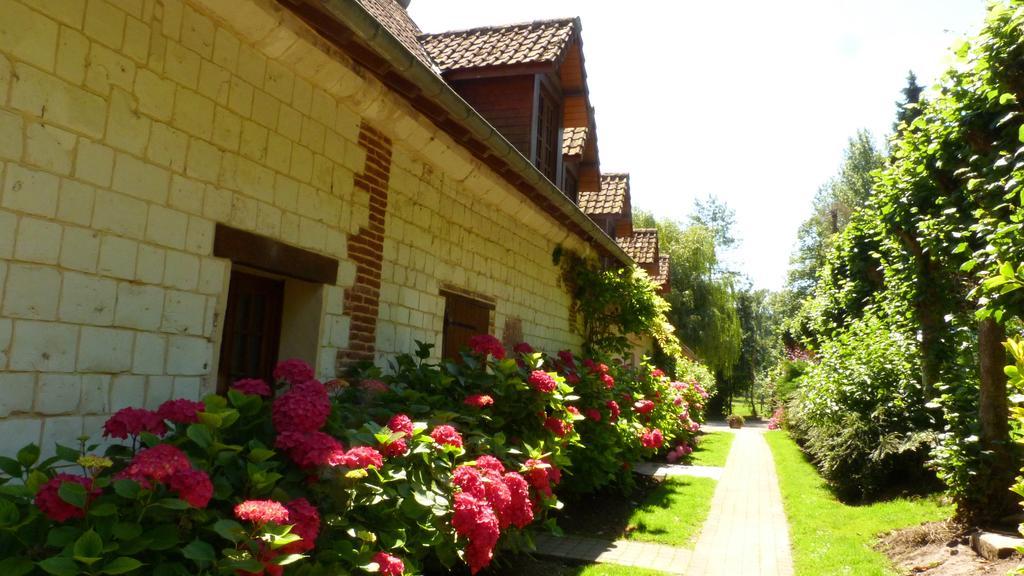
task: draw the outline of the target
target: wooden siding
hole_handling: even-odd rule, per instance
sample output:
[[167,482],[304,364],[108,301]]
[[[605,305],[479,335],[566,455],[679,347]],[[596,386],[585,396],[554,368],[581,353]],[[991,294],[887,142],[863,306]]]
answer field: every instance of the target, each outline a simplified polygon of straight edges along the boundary
[[534,90],[534,75],[522,75],[513,77],[457,80],[453,81],[452,85],[456,92],[472,106],[507,139],[526,156],[530,158],[533,116]]

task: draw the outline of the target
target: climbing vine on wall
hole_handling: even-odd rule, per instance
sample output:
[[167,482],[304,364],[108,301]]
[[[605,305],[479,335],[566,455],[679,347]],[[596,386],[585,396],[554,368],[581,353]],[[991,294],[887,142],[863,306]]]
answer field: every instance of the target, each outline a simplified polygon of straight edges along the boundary
[[645,273],[637,267],[603,268],[597,260],[585,258],[574,252],[558,248],[553,255],[554,262],[561,266],[561,279],[572,298],[570,321],[584,338],[584,349],[589,354],[611,353],[620,355],[629,349],[628,334],[651,336],[668,358],[681,357],[681,347],[666,316],[670,306],[658,293],[658,288]]

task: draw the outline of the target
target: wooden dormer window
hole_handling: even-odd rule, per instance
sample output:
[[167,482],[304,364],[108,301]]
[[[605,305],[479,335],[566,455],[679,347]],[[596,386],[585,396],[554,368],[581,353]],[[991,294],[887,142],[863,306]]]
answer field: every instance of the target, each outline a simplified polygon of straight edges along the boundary
[[538,85],[536,110],[535,157],[535,165],[553,184],[558,182],[559,159],[561,155],[561,145],[560,141],[561,131],[561,111],[558,101],[545,87]]
[[579,189],[578,178],[575,169],[572,167],[570,162],[563,163],[562,186],[563,193],[575,203],[578,204],[578,187]]

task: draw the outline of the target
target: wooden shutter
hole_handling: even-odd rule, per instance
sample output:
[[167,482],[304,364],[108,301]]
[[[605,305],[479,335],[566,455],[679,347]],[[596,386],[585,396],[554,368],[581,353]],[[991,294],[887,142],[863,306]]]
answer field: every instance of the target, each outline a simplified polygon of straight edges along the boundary
[[461,295],[451,294],[445,294],[446,299],[444,321],[442,347],[442,357],[448,359],[458,359],[460,350],[467,347],[470,339],[474,336],[489,333],[490,325],[490,313],[494,306]]
[[232,382],[244,378],[262,378],[271,381],[273,369],[276,363],[279,345],[285,281],[234,271],[231,275],[230,286],[222,340],[218,376],[218,391],[224,393]]

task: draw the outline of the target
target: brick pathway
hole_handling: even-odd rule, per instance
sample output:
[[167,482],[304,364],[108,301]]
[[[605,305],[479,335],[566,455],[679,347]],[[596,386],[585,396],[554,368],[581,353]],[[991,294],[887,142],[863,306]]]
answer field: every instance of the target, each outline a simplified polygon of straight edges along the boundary
[[772,456],[761,429],[745,428],[737,431],[727,462],[726,468],[715,491],[710,512],[687,568],[684,572],[687,576],[792,576],[793,572],[787,524]]

